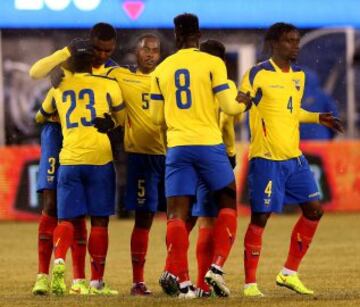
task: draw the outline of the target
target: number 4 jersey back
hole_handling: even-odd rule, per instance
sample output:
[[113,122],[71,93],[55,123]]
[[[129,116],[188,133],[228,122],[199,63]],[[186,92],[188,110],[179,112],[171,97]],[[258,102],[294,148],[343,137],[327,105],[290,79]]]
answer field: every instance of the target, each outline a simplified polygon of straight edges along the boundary
[[239,90],[245,93],[249,92],[253,98],[253,105],[250,111],[250,131],[251,135],[250,154],[250,158],[259,157],[272,160],[285,160],[300,156],[301,152],[299,148],[299,121],[301,102],[304,90],[305,76],[303,71],[298,67],[293,65],[289,72],[284,72],[270,59],[251,68],[243,77]]
[[120,112],[123,108],[121,92],[116,81],[105,77],[93,75],[86,73],[77,73],[64,79],[59,88],[50,90],[42,105],[40,111],[43,115],[47,116],[57,110],[61,122],[63,137],[63,145],[60,155],[60,165],[103,165],[113,160],[111,146],[107,135],[98,132],[93,125],[93,121],[96,116],[103,116],[104,113],[115,112]]
[[222,137],[218,122],[218,104],[215,100],[215,93],[225,90],[229,90],[226,68],[222,60],[193,48],[179,50],[173,55],[164,60],[155,70],[152,78],[151,95],[152,103],[165,103],[164,108],[165,119],[168,130],[167,135],[168,147],[187,145],[214,145],[223,143]]

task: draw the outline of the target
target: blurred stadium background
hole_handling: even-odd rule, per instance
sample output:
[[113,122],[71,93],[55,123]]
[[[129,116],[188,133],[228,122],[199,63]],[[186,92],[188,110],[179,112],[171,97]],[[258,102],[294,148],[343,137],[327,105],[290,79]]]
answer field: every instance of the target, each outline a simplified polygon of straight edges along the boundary
[[[211,38],[220,40],[227,46],[227,62],[229,77],[239,83],[242,74],[252,65],[266,56],[263,51],[262,40],[265,28],[275,22],[282,21],[292,23],[301,29],[302,36],[301,50],[298,62],[311,74],[315,74],[318,86],[316,92],[310,92],[307,101],[309,109],[327,111],[323,105],[317,105],[321,98],[331,102],[327,110],[336,112],[345,124],[346,132],[342,135],[316,136],[318,132],[316,127],[311,128],[301,145],[311,164],[322,194],[322,202],[326,211],[339,212],[349,212],[354,217],[360,210],[360,0],[304,0],[295,2],[284,0],[184,0],[180,1],[160,0],[1,0],[0,5],[0,222],[6,220],[16,221],[21,220],[36,221],[41,208],[36,191],[36,179],[40,152],[39,141],[39,128],[34,123],[33,118],[50,84],[49,80],[33,81],[28,75],[28,70],[33,62],[65,46],[75,37],[86,37],[91,26],[98,22],[108,22],[118,29],[118,46],[112,58],[120,64],[131,64],[136,61],[132,53],[137,36],[145,32],[154,32],[161,37],[163,58],[174,51],[172,27],[172,18],[179,13],[190,12],[199,15],[204,40]],[[246,183],[248,131],[246,117],[236,128],[238,159],[237,175],[239,194],[239,212],[248,213],[247,187]],[[117,155],[118,180],[118,208],[121,213],[124,184],[124,153],[120,151]],[[33,256],[35,262],[35,225],[24,226],[23,231],[33,230]],[[16,231],[13,224],[1,223],[2,231]],[[356,248],[357,262],[354,266],[359,264],[359,248]],[[351,254],[351,241],[343,249],[349,248]],[[359,227],[351,230],[359,235]],[[339,220],[347,224],[347,218]]]

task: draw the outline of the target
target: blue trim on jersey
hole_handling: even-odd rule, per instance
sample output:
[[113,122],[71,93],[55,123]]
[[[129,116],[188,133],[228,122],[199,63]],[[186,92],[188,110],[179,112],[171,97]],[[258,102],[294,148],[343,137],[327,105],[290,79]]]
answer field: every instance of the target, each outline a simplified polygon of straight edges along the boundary
[[163,95],[159,94],[151,94],[151,96],[150,96],[152,100],[160,100],[158,101],[164,100],[164,99]]
[[123,103],[117,106],[113,106],[111,107],[111,111],[117,112],[123,110],[125,108],[125,104]]
[[255,77],[259,71],[263,70],[272,71],[276,71],[275,69],[269,60],[260,63],[252,68],[251,69],[249,75],[249,80],[252,87]]
[[48,113],[42,108],[44,107],[40,107],[40,112],[43,116],[48,117],[52,115],[53,114],[55,113]]
[[219,92],[224,90],[229,89],[229,86],[226,82],[225,84],[219,85],[213,88],[213,93],[215,94]]
[[260,101],[263,95],[262,90],[261,88],[258,88],[254,98],[251,100],[256,104],[254,105],[258,105],[258,104]]
[[293,71],[294,72],[300,72],[304,70],[299,66],[295,64],[291,64],[291,68]]
[[128,69],[130,72],[135,73],[136,73],[136,72],[138,68],[138,66],[134,64],[129,64],[127,65],[120,65],[120,67]]
[[114,60],[110,59],[105,63],[104,67],[108,68],[106,67],[112,67],[119,66]]

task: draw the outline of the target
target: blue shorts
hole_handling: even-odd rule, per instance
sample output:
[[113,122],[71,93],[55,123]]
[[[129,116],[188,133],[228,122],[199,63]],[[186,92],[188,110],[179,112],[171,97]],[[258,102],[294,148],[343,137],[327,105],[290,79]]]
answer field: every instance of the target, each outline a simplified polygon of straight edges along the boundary
[[[218,205],[215,199],[214,193],[209,190],[204,182],[201,179],[198,184],[196,195],[196,201],[193,205],[191,215],[199,217],[217,217],[218,213]],[[235,168],[236,164],[235,156],[228,158],[232,167]]]
[[320,199],[320,194],[312,172],[306,159],[303,155],[299,157],[283,161],[276,161],[259,158],[254,158],[250,160],[248,180],[249,186],[249,195],[252,212],[282,212],[284,204],[299,204]]
[[59,169],[57,192],[58,219],[67,219],[85,215],[94,216],[109,216],[115,214],[115,170],[112,162],[105,165],[61,165]]
[[166,200],[165,198],[163,184],[164,186],[165,160],[165,155],[151,155],[145,154],[129,153],[127,163],[127,180],[125,196],[125,209],[130,210],[150,212],[157,212],[161,206],[161,208],[165,207]]
[[199,146],[180,146],[169,148],[166,157],[166,166],[165,185],[166,197],[179,196],[187,195],[192,196],[196,195],[197,186],[200,179],[204,182],[210,191],[215,191],[224,188],[235,180],[233,170],[226,153],[225,146],[222,144],[219,145]]
[[41,156],[39,166],[39,170],[37,184],[37,192],[41,192],[46,189],[51,190],[55,190],[57,185],[57,172],[59,165],[59,154],[61,150],[62,146],[62,137],[61,128],[60,124],[48,122],[44,124],[41,133]]

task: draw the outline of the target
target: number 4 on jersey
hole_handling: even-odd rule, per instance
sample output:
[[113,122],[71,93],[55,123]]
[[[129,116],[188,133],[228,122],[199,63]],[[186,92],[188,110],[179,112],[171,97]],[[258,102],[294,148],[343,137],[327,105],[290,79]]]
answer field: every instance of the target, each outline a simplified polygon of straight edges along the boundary
[[292,96],[290,96],[290,97],[287,104],[287,109],[291,110],[290,111],[291,114],[293,110]]

